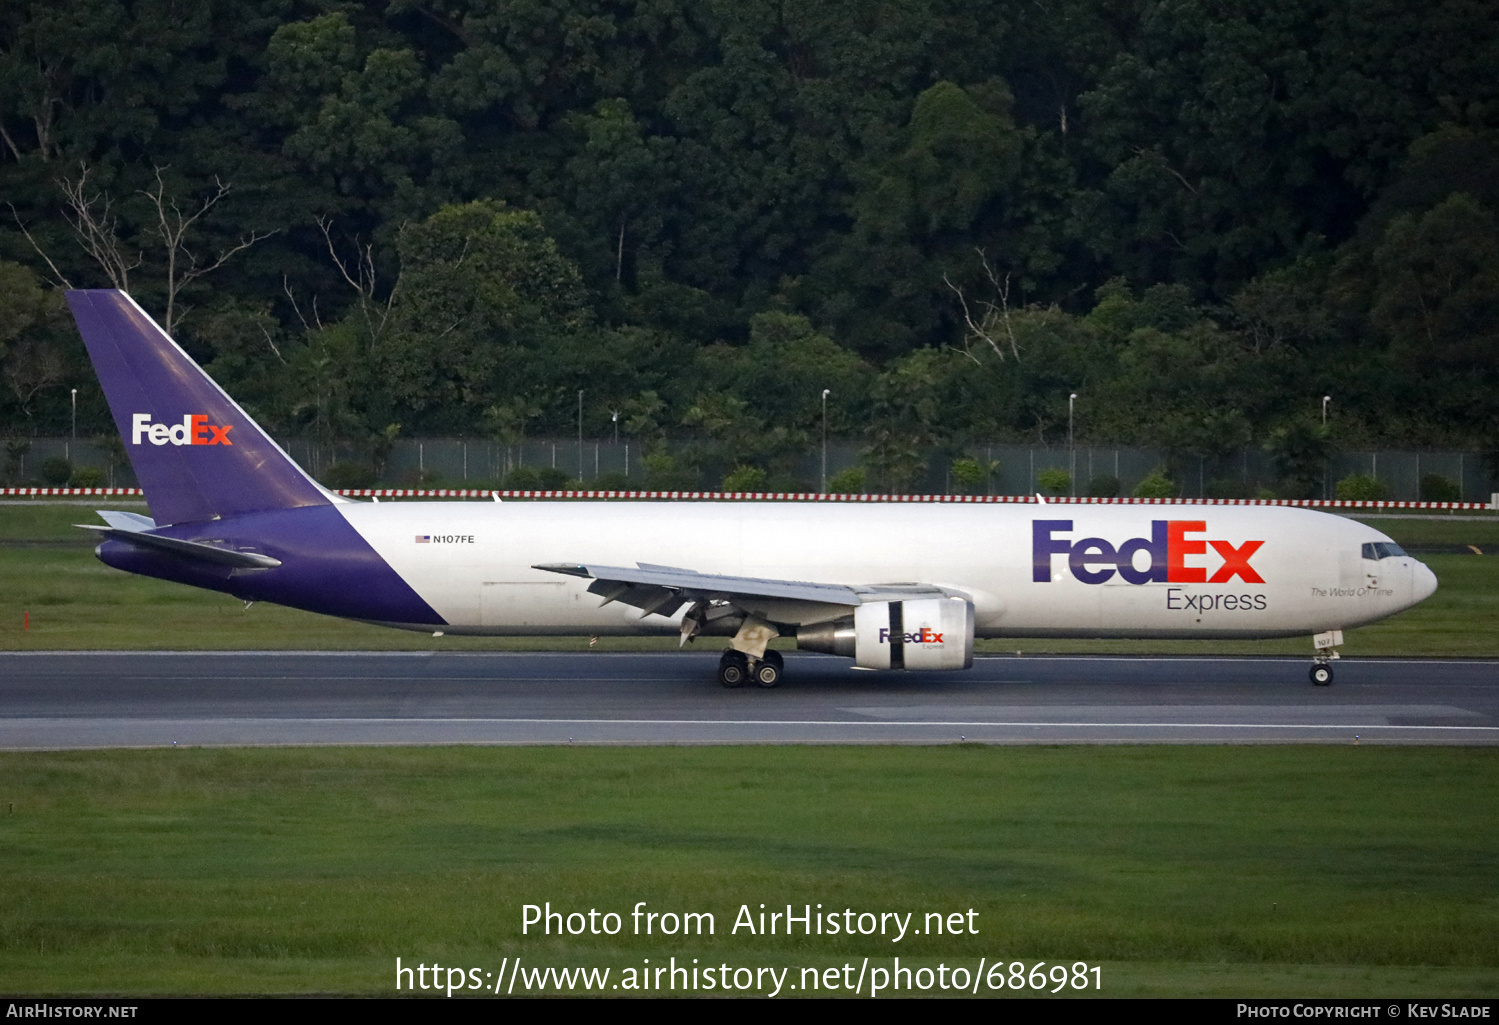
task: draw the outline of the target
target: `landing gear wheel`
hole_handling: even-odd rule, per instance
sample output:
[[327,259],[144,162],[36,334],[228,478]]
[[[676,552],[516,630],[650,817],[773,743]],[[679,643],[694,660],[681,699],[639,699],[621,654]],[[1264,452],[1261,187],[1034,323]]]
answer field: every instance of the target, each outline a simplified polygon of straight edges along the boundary
[[731,650],[725,652],[721,657],[718,669],[718,678],[721,685],[727,688],[737,688],[743,686],[749,676],[749,669],[747,657],[737,651]]
[[783,657],[780,652],[773,649],[767,649],[762,657],[764,661],[773,664],[779,673],[784,674],[784,662]]
[[762,688],[773,688],[779,684],[782,673],[781,660],[777,655],[773,660],[771,656],[775,653],[767,651],[766,656],[755,665],[752,674],[755,683]]
[[1317,664],[1312,667],[1309,674],[1311,681],[1317,686],[1329,686],[1333,680],[1333,672],[1330,666],[1323,664]]

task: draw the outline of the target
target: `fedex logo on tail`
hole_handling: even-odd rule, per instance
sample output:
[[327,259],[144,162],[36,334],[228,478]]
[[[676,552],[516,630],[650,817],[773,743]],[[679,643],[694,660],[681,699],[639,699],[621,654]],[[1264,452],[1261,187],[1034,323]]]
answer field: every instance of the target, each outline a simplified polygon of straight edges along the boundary
[[156,446],[171,444],[175,446],[192,445],[234,445],[227,437],[233,425],[215,425],[208,423],[208,417],[203,414],[188,414],[180,423],[170,424],[153,422],[150,413],[136,413],[132,415],[131,445],[141,445],[143,439]]
[[[1117,546],[1102,538],[1091,537],[1074,541],[1056,535],[1073,531],[1072,520],[1033,520],[1033,582],[1052,581],[1052,556],[1065,554],[1071,575],[1085,584],[1102,584],[1116,575],[1130,584],[1163,583],[1226,583],[1237,577],[1247,583],[1265,583],[1249,562],[1265,542],[1253,539],[1236,546],[1228,541],[1188,537],[1207,532],[1205,520],[1152,520],[1151,538],[1132,538]],[[1208,568],[1195,558],[1206,555],[1209,546],[1222,561],[1209,577]],[[1142,552],[1148,556],[1149,567],[1139,569],[1137,557]]]

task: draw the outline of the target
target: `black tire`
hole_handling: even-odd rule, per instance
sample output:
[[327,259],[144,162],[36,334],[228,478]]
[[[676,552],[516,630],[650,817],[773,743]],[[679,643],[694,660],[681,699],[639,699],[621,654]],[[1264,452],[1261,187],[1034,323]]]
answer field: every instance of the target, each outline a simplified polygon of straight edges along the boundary
[[1333,672],[1330,666],[1319,664],[1312,667],[1309,674],[1310,678],[1314,685],[1319,686],[1329,686],[1333,680]]
[[736,651],[728,651],[722,655],[718,669],[718,679],[721,685],[726,688],[735,688],[742,687],[747,681],[749,677],[749,669],[747,660],[743,654]]
[[779,684],[782,674],[779,660],[773,661],[768,658],[758,662],[754,668],[752,675],[756,684],[763,688],[773,688]]
[[767,649],[763,657],[765,661],[773,664],[776,668],[778,672],[784,675],[784,662],[783,657],[779,651],[772,649]]

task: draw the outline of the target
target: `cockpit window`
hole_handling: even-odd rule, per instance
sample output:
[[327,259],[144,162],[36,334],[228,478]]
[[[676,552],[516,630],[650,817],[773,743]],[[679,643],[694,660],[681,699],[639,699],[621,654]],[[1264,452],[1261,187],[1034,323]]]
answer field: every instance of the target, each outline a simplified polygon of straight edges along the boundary
[[1397,544],[1393,542],[1374,542],[1362,544],[1362,558],[1370,560],[1379,560],[1390,557],[1406,556],[1406,552]]

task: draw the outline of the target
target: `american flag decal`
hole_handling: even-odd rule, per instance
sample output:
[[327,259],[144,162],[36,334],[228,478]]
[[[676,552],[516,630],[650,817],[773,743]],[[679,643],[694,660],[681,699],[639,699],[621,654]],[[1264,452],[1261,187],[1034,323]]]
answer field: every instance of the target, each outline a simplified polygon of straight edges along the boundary
[[415,535],[415,543],[430,543],[430,535]]

